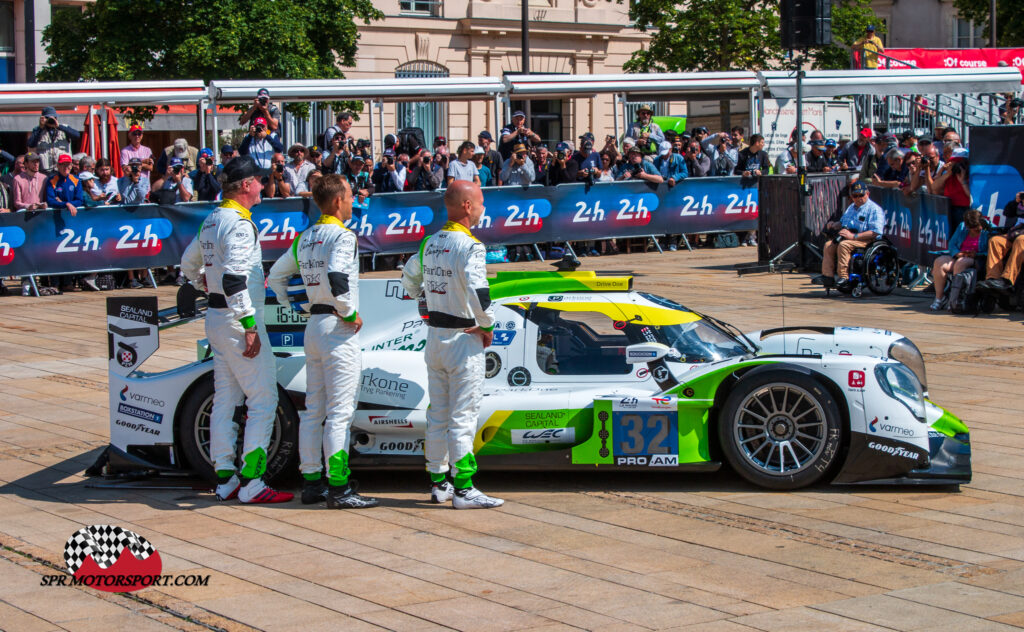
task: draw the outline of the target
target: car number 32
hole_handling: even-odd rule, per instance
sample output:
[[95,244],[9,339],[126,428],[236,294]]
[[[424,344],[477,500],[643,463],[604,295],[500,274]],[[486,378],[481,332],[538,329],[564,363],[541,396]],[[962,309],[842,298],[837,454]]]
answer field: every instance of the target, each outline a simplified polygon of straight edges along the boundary
[[616,455],[625,455],[632,456],[641,455],[678,454],[677,416],[664,413],[638,413],[614,413],[613,418],[613,443]]

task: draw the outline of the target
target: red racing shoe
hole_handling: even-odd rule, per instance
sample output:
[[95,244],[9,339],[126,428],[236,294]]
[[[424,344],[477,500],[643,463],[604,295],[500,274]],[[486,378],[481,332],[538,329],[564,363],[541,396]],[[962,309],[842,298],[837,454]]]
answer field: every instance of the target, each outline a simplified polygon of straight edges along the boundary
[[238,493],[238,497],[241,502],[247,504],[268,504],[290,502],[294,497],[293,493],[276,491],[265,484],[262,479],[253,479],[239,489]]

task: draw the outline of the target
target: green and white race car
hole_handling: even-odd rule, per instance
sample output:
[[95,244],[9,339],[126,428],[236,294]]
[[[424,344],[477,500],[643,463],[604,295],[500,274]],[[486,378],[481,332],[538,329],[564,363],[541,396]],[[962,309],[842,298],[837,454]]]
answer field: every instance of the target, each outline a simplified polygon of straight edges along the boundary
[[[604,469],[714,472],[724,461],[753,484],[774,489],[793,489],[817,483],[966,483],[971,479],[969,434],[964,422],[927,399],[925,367],[921,353],[910,340],[895,332],[855,327],[796,327],[743,333],[728,324],[664,298],[632,289],[633,277],[577,272],[499,272],[490,281],[497,325],[492,346],[486,350],[486,378],[475,448],[482,469]],[[212,363],[204,340],[199,343],[199,360],[171,371],[147,374],[137,369],[158,346],[155,298],[144,308],[123,303],[148,299],[110,299],[108,326],[110,331],[111,469],[185,469],[209,476],[209,414],[212,401]],[[398,280],[361,280],[363,374],[351,443],[352,467],[423,467],[427,374],[422,355],[427,326]],[[279,392],[278,416],[268,461],[270,475],[295,471],[297,415],[304,399],[303,316],[268,299],[266,319],[277,357]],[[142,334],[141,320],[152,331]]]

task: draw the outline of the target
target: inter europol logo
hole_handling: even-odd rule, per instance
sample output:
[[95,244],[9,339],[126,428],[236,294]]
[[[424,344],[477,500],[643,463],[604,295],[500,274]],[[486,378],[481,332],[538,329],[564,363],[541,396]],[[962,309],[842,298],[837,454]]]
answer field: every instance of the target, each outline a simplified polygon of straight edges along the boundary
[[131,592],[152,586],[206,586],[209,582],[209,575],[163,575],[161,557],[151,543],[143,537],[131,531],[115,525],[91,525],[77,530],[66,542],[63,553],[68,575],[44,575],[41,580],[41,586],[85,586],[107,592]]

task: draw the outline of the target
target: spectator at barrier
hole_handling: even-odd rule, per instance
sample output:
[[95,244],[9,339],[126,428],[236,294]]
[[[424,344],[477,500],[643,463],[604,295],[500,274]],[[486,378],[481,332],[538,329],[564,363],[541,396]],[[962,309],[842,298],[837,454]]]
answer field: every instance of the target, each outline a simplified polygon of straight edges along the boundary
[[547,174],[546,182],[540,182],[538,178],[538,183],[552,186],[577,182],[578,171],[579,171],[577,163],[572,160],[572,152],[568,143],[561,142],[556,146],[556,150],[551,160]]
[[198,175],[199,174],[198,165],[202,164],[203,160],[208,158],[212,163],[213,155],[213,150],[209,148],[203,148],[198,152],[197,164],[197,168],[188,173],[189,176],[193,181],[194,186]]
[[315,171],[321,171],[323,163],[322,164],[323,153],[317,145],[311,145],[306,148],[306,159],[312,163]]
[[534,181],[539,184],[546,184],[548,180],[548,172],[551,166],[551,155],[545,142],[533,147],[530,157],[535,166]]
[[899,147],[903,153],[912,152],[918,152],[917,145],[918,139],[916,133],[911,130],[906,130],[899,137]]
[[933,194],[946,196],[949,200],[949,224],[955,226],[961,221],[966,211],[970,208],[971,198],[969,181],[968,150],[959,147],[958,143],[950,142],[946,146],[952,148],[949,160],[941,167],[937,176],[933,181],[931,190]]
[[433,141],[433,151],[435,155],[442,155],[446,157],[450,155],[447,138],[444,136],[436,136]]
[[280,125],[281,116],[280,109],[274,104],[270,102],[270,96],[269,91],[265,88],[261,88],[254,99],[253,104],[248,110],[239,117],[238,121],[239,125],[244,126],[248,123],[251,126],[256,119],[263,118],[265,122],[264,124],[272,135],[276,136]]
[[857,171],[862,169],[870,160],[875,155],[875,149],[871,141],[873,134],[870,128],[865,127],[861,129],[855,142],[849,144],[845,147],[840,159],[840,163],[845,163],[845,169],[853,170]]
[[723,132],[718,135],[711,154],[712,170],[712,175],[717,176],[727,176],[732,175],[738,160],[738,151],[731,145],[732,139],[730,134]]
[[351,112],[345,111],[336,115],[336,124],[330,127],[325,130],[322,141],[325,152],[323,157],[326,159],[328,151],[332,148],[335,137],[340,134],[339,142],[343,150],[351,150],[355,140],[351,132],[351,128],[354,122],[354,117]]
[[169,204],[191,202],[193,195],[193,184],[187,173],[184,162],[179,157],[170,157],[168,166],[163,175],[152,183],[151,197],[154,195],[158,196],[157,203],[162,204]]
[[96,160],[91,156],[84,153],[74,154],[72,161],[71,175],[77,176],[82,172],[95,172]]
[[678,134],[672,141],[673,152],[685,157],[685,148],[690,144],[691,136],[687,134]]
[[56,110],[52,107],[43,107],[38,126],[33,129],[27,142],[27,149],[39,155],[41,160],[41,171],[49,175],[55,171],[60,155],[70,155],[73,151],[73,146],[80,141],[81,135],[77,130],[59,122]]
[[1000,120],[1000,124],[1007,125],[1015,125],[1021,108],[1024,104],[1024,100],[1015,97],[1007,100],[1005,104],[999,107]]
[[371,178],[377,193],[403,192],[408,169],[397,157],[393,148],[385,148],[380,160],[374,169]]
[[914,192],[926,192],[930,191],[935,178],[944,164],[934,143],[926,138],[917,142],[921,157],[919,169],[910,172],[910,190]]
[[753,134],[750,138],[750,145],[738,153],[738,159],[733,175],[740,175],[746,178],[757,178],[767,172],[770,162],[767,154],[764,150],[764,137],[760,134]]
[[71,174],[72,160],[71,156],[65,153],[60,155],[57,160],[56,173],[46,181],[45,198],[50,209],[66,209],[73,216],[77,215],[78,207],[84,206],[84,202],[81,182],[77,177]]
[[775,167],[775,173],[781,175],[798,173],[797,158],[798,160],[796,144],[791,142],[787,146],[787,150],[783,152],[776,158]]
[[444,186],[445,170],[439,162],[432,157],[430,150],[423,148],[410,162],[410,173],[407,179],[407,190],[420,191],[432,191]]
[[620,152],[619,152],[617,139],[612,135],[606,135],[604,147],[600,151],[601,154],[607,154],[610,158],[612,166],[614,166],[618,164],[620,160]]
[[[87,190],[83,183],[83,198],[88,206],[93,206],[88,202],[94,202],[98,205],[110,205],[121,204],[123,200],[119,189],[117,180],[112,177],[113,173],[110,161],[102,157],[96,164],[94,176]],[[80,179],[85,180],[82,176]]]
[[684,155],[687,165],[688,172],[690,177],[706,177],[710,175],[711,171],[711,159],[703,150],[699,141],[695,139],[688,144]]
[[154,168],[154,164],[151,148],[142,144],[144,132],[141,126],[137,124],[134,124],[129,127],[128,136],[129,144],[121,148],[120,153],[120,163],[122,168],[126,168],[130,163],[132,158],[138,158],[140,161],[140,172],[143,179],[149,180],[151,172]]
[[895,140],[893,140],[891,148],[888,135],[882,134],[878,134],[871,140],[874,147],[873,154],[862,164],[859,177],[866,182],[870,181],[876,172],[884,167],[887,163],[886,156],[890,149],[895,148]]
[[636,146],[635,140],[631,137],[625,137],[621,142],[622,150],[616,165],[620,167],[626,163],[626,157],[629,151]]
[[942,137],[943,142],[946,146],[951,143],[957,143],[958,145],[962,144],[961,138],[959,134],[951,127],[947,126],[944,131]]
[[965,213],[963,222],[958,225],[948,243],[947,251],[935,260],[932,267],[932,275],[934,283],[935,298],[929,307],[933,312],[946,308],[945,288],[948,277],[975,267],[975,257],[986,257],[989,238],[988,231],[983,230],[981,213],[977,210],[971,209]]
[[917,190],[913,188],[913,181],[914,175],[920,173],[921,169],[921,155],[915,152],[908,152],[903,154],[902,167],[904,178],[899,184],[899,188],[903,191],[905,195],[911,195]]
[[[322,171],[314,170],[309,172],[306,183],[306,190],[299,194],[300,197],[308,198],[312,198],[312,190],[314,187],[317,180],[323,176]],[[315,155],[311,153],[310,156]]]
[[31,151],[25,154],[24,170],[15,177],[13,184],[14,211],[32,211],[47,208],[47,204],[45,195],[47,186],[47,176],[40,171],[41,159],[39,155]]
[[220,162],[217,166],[217,171],[218,177],[222,172],[225,164],[238,155],[238,153],[232,145],[228,144],[221,147],[221,157]]
[[[184,138],[177,138],[171,146],[166,147],[157,160],[155,165],[154,174],[150,177],[155,177],[166,172],[171,158],[177,158],[181,161],[186,173],[190,172],[197,167],[198,149],[189,145],[188,141]],[[156,190],[155,186],[152,190]]]
[[24,154],[14,157],[9,171],[0,176],[0,182],[5,183],[12,192],[13,190],[13,183],[16,176],[24,170],[25,158]]
[[977,286],[983,289],[999,292],[1008,292],[1012,290],[1024,265],[1024,215],[1020,214],[1024,209],[1024,192],[1018,192],[1015,197],[1018,214],[1015,223],[1005,235],[994,235],[989,240],[986,264],[986,279]]
[[849,136],[841,135],[838,140],[837,151],[839,155],[839,159],[843,169],[846,169],[846,166],[842,164],[845,148],[850,144],[851,140]]
[[368,198],[375,192],[375,187],[372,181],[371,174],[366,168],[366,159],[359,153],[354,153],[348,155],[345,169],[341,173],[347,180],[359,206],[363,206]]
[[94,173],[90,171],[81,171],[77,174],[71,174],[72,176],[77,177],[82,187],[83,203],[83,208],[91,208],[101,206],[104,204],[102,195],[97,198],[92,198],[92,191],[96,177]]
[[867,25],[864,36],[855,41],[852,48],[860,53],[860,68],[869,69],[874,69],[878,68],[878,59],[879,53],[884,53],[885,49],[881,40],[875,33],[875,29],[873,25]]
[[346,148],[346,142],[340,136],[336,135],[332,139],[328,151],[325,151],[322,166],[322,171],[326,174],[330,174],[334,173],[339,174],[343,173],[347,167],[348,158],[353,152],[349,152]]
[[189,176],[192,180],[196,201],[214,201],[220,198],[222,188],[218,177],[219,173],[214,161],[213,152],[205,148],[200,154],[198,169]]
[[595,177],[595,180],[599,182],[612,182],[615,180],[614,169],[615,168],[614,161],[611,154],[607,152],[603,152],[600,154],[601,158],[601,166],[598,173]]
[[711,138],[709,134],[709,130],[704,126],[698,126],[692,129],[692,138],[699,143],[704,153],[710,153],[707,145],[711,142]]
[[[853,251],[858,248],[865,248],[877,237],[883,234],[885,223],[885,215],[883,209],[868,197],[868,186],[859,180],[850,186],[850,195],[853,202],[846,210],[838,222],[828,222],[825,230],[834,232],[836,236],[828,238],[823,248],[822,271],[822,281],[826,288],[837,287],[845,291],[849,286],[848,271],[849,261]],[[836,284],[836,274],[841,280]]]
[[255,160],[257,167],[263,170],[270,169],[274,153],[284,153],[284,148],[281,142],[269,134],[266,119],[262,117],[256,117],[251,125],[238,150],[241,156],[250,156]]
[[262,194],[262,198],[286,198],[292,196],[291,186],[285,177],[285,158],[282,152],[276,152],[271,159],[271,167],[267,175],[262,178],[263,189]]
[[501,186],[516,185],[525,187],[529,185],[533,182],[536,175],[536,170],[533,161],[529,158],[527,147],[523,144],[518,144],[513,147],[511,156],[504,163],[500,176]]
[[657,154],[661,143],[665,141],[664,133],[658,125],[652,121],[654,112],[652,104],[641,104],[636,111],[636,119],[626,129],[625,136],[635,139],[636,145],[644,156],[653,156]]
[[664,180],[651,161],[644,160],[641,152],[638,147],[632,147],[627,154],[626,162],[620,166],[616,179],[620,181],[627,180],[642,180],[652,184],[659,184]]
[[464,181],[473,182],[480,186],[480,178],[478,170],[472,158],[476,146],[470,141],[466,141],[459,145],[455,159],[450,160],[447,172],[446,184],[449,186],[455,181]]
[[498,151],[506,162],[515,153],[515,147],[522,144],[528,152],[532,146],[541,143],[541,137],[525,125],[526,119],[524,112],[517,110],[512,115],[512,122],[504,127],[501,131]]
[[900,188],[908,177],[909,167],[904,164],[904,157],[902,152],[897,148],[891,148],[885,155],[885,159],[886,163],[871,177],[872,184],[887,188]]
[[654,159],[654,165],[662,177],[669,187],[673,187],[679,182],[687,178],[689,174],[687,168],[685,159],[678,154],[672,152],[672,145],[668,140],[661,143],[658,156]]
[[745,147],[744,140],[744,128],[741,126],[735,126],[730,129],[731,143],[732,147],[736,150],[737,153]]
[[492,175],[492,186],[503,163],[503,159],[500,153],[494,146],[492,134],[488,131],[483,129],[478,135],[478,146],[483,149],[484,155],[482,160],[482,164],[488,167]]
[[13,199],[13,193],[11,187],[4,181],[0,180],[0,213],[7,213],[12,212],[14,208]]
[[131,158],[127,166],[124,171],[124,175],[118,181],[118,188],[125,205],[136,205],[145,203],[148,194],[150,189],[150,180],[142,177],[142,161],[138,158]]
[[[308,192],[307,183],[309,173],[317,169],[314,164],[306,160],[306,147],[300,143],[294,143],[288,150],[288,155],[292,160],[285,166],[284,173],[284,178],[290,186],[292,196],[296,196],[300,195],[304,192]],[[401,191],[401,187],[397,190]]]
[[839,162],[837,142],[836,139],[825,139],[825,159],[827,168],[826,170],[830,172],[836,172],[840,170],[841,166]]
[[494,176],[489,167],[483,163],[486,155],[484,148],[480,146],[476,146],[473,153],[472,160],[478,171],[481,186],[493,186],[493,180]]

